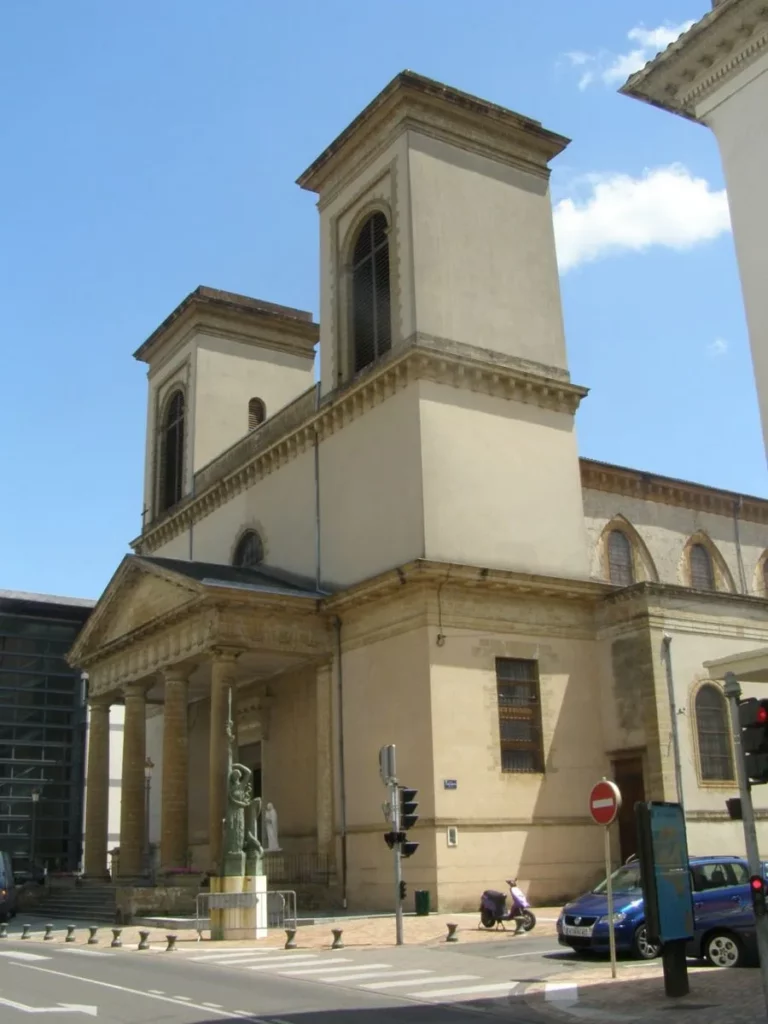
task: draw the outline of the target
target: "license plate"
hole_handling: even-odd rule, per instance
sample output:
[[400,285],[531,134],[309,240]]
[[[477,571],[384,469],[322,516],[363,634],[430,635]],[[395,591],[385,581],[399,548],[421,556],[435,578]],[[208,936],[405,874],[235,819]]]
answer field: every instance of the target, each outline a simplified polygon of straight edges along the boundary
[[591,937],[593,929],[593,926],[577,926],[567,925],[563,924],[563,934],[568,936],[579,937]]

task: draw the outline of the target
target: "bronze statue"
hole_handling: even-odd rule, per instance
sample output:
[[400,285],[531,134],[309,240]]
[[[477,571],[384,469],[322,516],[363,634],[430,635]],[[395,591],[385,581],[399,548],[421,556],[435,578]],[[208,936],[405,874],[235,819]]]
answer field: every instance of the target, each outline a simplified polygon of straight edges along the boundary
[[227,805],[224,826],[223,848],[224,856],[224,876],[243,876],[246,868],[246,851],[248,862],[248,874],[260,874],[263,850],[258,840],[256,822],[261,810],[261,798],[253,799],[253,772],[245,766],[234,762],[235,738],[232,717],[232,694],[229,690],[229,712],[227,725],[228,751],[227,776]]

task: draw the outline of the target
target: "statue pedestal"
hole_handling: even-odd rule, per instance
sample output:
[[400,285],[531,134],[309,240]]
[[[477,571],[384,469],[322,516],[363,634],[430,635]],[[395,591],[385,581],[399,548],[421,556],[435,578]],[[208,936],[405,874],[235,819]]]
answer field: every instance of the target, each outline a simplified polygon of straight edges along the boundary
[[243,900],[231,899],[223,902],[231,904],[220,909],[215,907],[216,899],[211,899],[210,922],[211,940],[261,939],[267,936],[268,915],[267,910],[267,879],[265,875],[249,876],[234,875],[210,878],[210,891],[212,896],[219,895],[244,896]]

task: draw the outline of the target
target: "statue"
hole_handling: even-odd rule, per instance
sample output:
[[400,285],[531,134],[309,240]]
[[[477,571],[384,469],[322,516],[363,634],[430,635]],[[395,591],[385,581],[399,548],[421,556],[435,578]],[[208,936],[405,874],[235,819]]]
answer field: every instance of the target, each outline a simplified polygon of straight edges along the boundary
[[[243,876],[245,872],[246,850],[248,854],[249,867],[260,866],[260,858],[263,851],[255,836],[257,819],[261,809],[261,798],[253,799],[253,775],[250,769],[243,765],[234,763],[234,750],[235,740],[232,716],[232,695],[229,691],[229,713],[227,725],[228,751],[227,778],[227,803],[223,839],[224,867],[223,874],[227,876]],[[249,870],[249,874],[262,872]],[[248,827],[246,836],[246,815]]]
[[280,848],[278,840],[278,816],[273,804],[268,802],[264,814],[264,820],[266,832],[266,847],[268,852],[280,852]]

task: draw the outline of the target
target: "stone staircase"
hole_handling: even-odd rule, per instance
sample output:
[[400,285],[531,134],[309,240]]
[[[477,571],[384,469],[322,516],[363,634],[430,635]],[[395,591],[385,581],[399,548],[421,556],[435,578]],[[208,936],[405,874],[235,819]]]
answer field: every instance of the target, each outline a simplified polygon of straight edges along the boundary
[[47,895],[28,908],[26,912],[56,920],[66,919],[70,923],[80,922],[87,923],[114,923],[116,918],[116,891],[114,886],[107,884],[98,884],[95,883],[63,888],[51,888]]

